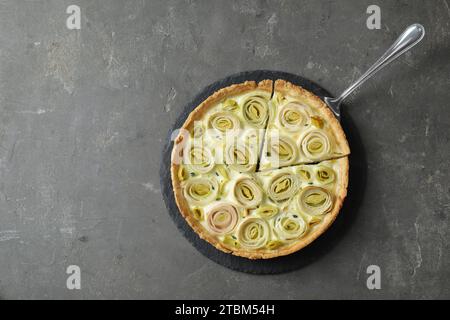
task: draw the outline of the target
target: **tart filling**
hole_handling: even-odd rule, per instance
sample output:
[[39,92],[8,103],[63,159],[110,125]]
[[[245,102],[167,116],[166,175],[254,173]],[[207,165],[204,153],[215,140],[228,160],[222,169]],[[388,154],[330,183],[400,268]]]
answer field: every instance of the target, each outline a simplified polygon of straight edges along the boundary
[[348,146],[339,124],[318,98],[301,88],[280,80],[274,82],[266,80],[259,83],[247,82],[222,89],[208,98],[190,114],[174,143],[171,171],[176,202],[182,215],[198,235],[222,251],[253,259],[268,258],[289,254],[301,249],[323,233],[334,220],[340,209],[347,192],[348,170]]

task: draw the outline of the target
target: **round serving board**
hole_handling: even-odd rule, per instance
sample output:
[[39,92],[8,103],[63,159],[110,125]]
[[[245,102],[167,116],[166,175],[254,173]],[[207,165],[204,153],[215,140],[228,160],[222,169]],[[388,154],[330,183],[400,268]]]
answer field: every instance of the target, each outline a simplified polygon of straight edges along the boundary
[[[330,227],[330,229],[308,246],[290,255],[269,259],[252,260],[225,253],[217,249],[207,242],[201,239],[190,227],[180,213],[175,201],[172,186],[170,171],[171,155],[173,144],[170,138],[172,131],[180,128],[192,110],[208,97],[221,88],[234,84],[252,80],[258,82],[265,79],[284,79],[302,87],[312,92],[322,98],[325,96],[331,96],[326,90],[311,81],[297,75],[284,72],[264,70],[258,70],[256,71],[248,71],[235,74],[211,84],[199,93],[190,103],[186,104],[170,131],[164,145],[160,170],[160,176],[161,190],[166,206],[171,217],[179,229],[183,234],[193,245],[202,254],[215,262],[228,268],[239,271],[256,274],[272,274],[288,272],[298,269],[312,262],[317,259],[326,251],[328,251],[335,241],[336,232],[331,232],[334,226]],[[349,189],[349,195],[344,203],[343,211],[346,208],[345,203],[349,201],[350,193]],[[344,214],[341,211],[337,220]],[[349,139],[351,149],[353,147]]]

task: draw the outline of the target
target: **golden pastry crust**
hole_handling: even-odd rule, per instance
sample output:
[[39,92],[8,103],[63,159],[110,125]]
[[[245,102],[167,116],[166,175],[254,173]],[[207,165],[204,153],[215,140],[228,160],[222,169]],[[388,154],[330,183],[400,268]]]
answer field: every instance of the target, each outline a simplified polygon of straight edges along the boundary
[[299,86],[295,85],[290,82],[283,80],[275,80],[274,89],[275,92],[280,92],[285,95],[288,95],[292,97],[297,97],[306,100],[311,106],[315,107],[317,111],[321,113],[325,120],[330,126],[333,133],[334,133],[336,142],[339,146],[343,156],[350,154],[350,149],[344,132],[339,122],[326,104],[319,97],[308,91]]
[[[271,250],[264,248],[253,250],[247,250],[243,248],[233,248],[219,241],[216,237],[209,233],[203,227],[192,215],[188,202],[184,195],[181,182],[178,176],[180,165],[173,160],[178,157],[182,148],[184,137],[180,134],[175,140],[172,152],[171,175],[174,195],[176,202],[181,214],[193,230],[203,239],[208,242],[221,251],[235,255],[251,259],[266,259],[290,254],[303,248],[309,244],[326,231],[336,218],[342,206],[347,193],[349,162],[346,156],[338,159],[340,171],[338,175],[340,180],[336,186],[338,192],[335,196],[333,207],[329,213],[325,214],[321,223],[310,230],[304,237],[289,245],[283,246],[278,249]],[[182,128],[191,131],[196,120],[200,120],[210,108],[228,97],[256,90],[261,90],[266,91],[272,94],[273,88],[273,80],[265,80],[258,83],[253,81],[249,81],[224,88],[214,93],[193,110],[184,123]],[[275,89],[286,93],[293,96],[300,95],[318,108],[329,123],[338,136],[337,138],[340,144],[344,149],[347,155],[350,151],[343,131],[338,121],[331,112],[318,97],[301,88],[283,80],[277,80],[275,83]]]

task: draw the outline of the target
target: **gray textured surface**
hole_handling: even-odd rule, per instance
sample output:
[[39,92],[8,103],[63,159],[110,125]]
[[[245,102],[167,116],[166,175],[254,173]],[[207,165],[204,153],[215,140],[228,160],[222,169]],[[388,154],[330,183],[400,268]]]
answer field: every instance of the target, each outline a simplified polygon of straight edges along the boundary
[[[382,10],[382,30],[368,30],[365,25],[367,7],[372,1],[262,1],[10,1],[0,1],[0,298],[13,298],[450,298],[449,216],[450,206],[449,161],[450,91],[450,11],[448,1],[377,1]],[[167,130],[176,118],[184,103],[206,85],[229,74],[250,69],[277,69],[300,74],[337,93],[353,80],[388,47],[406,25],[419,21],[427,28],[427,36],[419,46],[365,85],[347,104],[347,112],[353,119],[365,148],[368,168],[366,189],[361,207],[337,245],[317,261],[295,272],[274,276],[254,276],[230,271],[204,258],[181,235],[166,212],[160,192],[158,173],[161,149]],[[82,30],[67,31],[65,8],[74,2],[82,8]],[[82,272],[82,290],[68,291],[65,286],[66,267],[71,264],[80,265]],[[368,264],[378,264],[382,271],[382,290],[369,291],[365,285]]]

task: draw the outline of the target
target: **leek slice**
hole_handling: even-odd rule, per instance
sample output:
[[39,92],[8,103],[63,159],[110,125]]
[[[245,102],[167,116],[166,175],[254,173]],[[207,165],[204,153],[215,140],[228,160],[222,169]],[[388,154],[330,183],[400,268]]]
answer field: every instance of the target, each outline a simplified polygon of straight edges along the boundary
[[236,248],[240,248],[240,245],[237,239],[233,236],[229,235],[225,235],[225,236],[222,242],[227,245]]
[[256,213],[260,216],[265,219],[269,219],[273,217],[278,214],[279,210],[277,207],[270,205],[262,205],[264,206],[260,206],[256,211]]
[[186,170],[184,166],[180,165],[178,171],[177,175],[179,180],[182,181],[186,180],[188,177],[187,171]]
[[301,180],[308,183],[311,182],[312,176],[310,168],[307,166],[299,166],[297,170],[298,175],[300,176]]
[[194,217],[196,219],[200,221],[204,220],[203,209],[199,207],[193,207],[195,208],[191,208],[193,209],[191,210]]
[[237,109],[239,105],[238,104],[235,100],[231,99],[226,99],[222,104],[222,108],[227,111],[233,111]]
[[224,180],[229,180],[229,176],[228,171],[225,167],[226,166],[220,165],[216,167],[216,171],[222,176]]
[[283,242],[278,240],[273,240],[269,241],[266,245],[266,248],[270,250],[274,250],[278,248],[283,245]]

